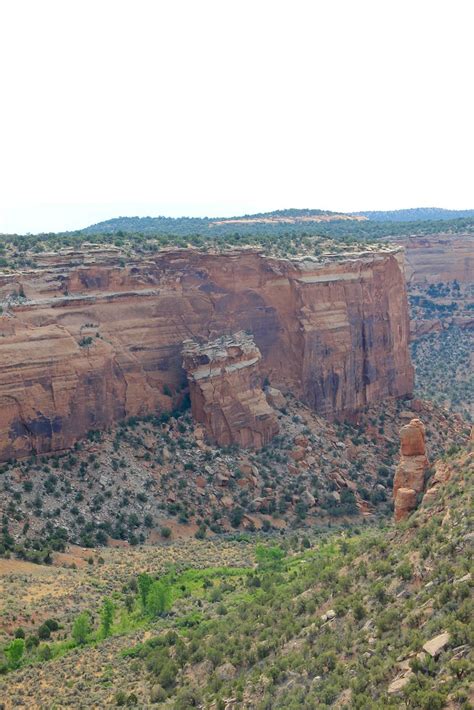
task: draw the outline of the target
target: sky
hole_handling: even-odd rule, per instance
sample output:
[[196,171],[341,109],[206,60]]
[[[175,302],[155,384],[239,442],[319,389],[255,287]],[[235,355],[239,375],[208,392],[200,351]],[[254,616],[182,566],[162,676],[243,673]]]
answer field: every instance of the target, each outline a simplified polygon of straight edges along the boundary
[[474,5],[471,0],[105,0],[0,0],[0,233],[54,231],[80,228],[107,218],[126,215],[225,216],[293,207],[349,211],[431,206],[474,209],[473,179],[474,159],[472,86]]

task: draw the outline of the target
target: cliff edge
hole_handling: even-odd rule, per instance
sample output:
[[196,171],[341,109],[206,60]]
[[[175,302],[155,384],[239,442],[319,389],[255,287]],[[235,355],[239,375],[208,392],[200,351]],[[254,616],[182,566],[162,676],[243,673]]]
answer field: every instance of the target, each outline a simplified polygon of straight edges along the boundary
[[385,398],[404,396],[413,390],[413,371],[408,350],[409,326],[402,253],[390,250],[295,260],[270,258],[254,250],[215,254],[189,249],[164,251],[123,264],[112,248],[100,252],[41,255],[39,268],[0,275],[0,451],[0,460],[68,448],[92,429],[104,428],[123,418],[179,408],[188,385],[181,355],[184,340],[192,339],[204,342],[243,330],[251,333],[261,354],[261,372],[275,388],[292,393],[325,417],[339,416]]

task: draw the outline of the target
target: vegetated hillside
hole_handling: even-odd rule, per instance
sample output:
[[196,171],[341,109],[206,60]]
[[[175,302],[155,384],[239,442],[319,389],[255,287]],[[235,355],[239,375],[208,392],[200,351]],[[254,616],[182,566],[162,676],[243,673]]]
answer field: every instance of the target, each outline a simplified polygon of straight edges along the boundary
[[433,208],[418,208],[394,210],[382,211],[365,211],[350,213],[356,215],[365,216],[370,220],[382,222],[412,222],[427,221],[446,220],[462,218],[470,218],[474,217],[474,209],[462,210],[453,210],[431,207]]
[[[473,672],[472,527],[473,453],[459,452],[445,459],[452,473],[451,481],[440,488],[428,507],[423,506],[398,528],[358,528],[301,537],[294,533],[267,540],[234,542],[217,548],[208,541],[194,542],[175,567],[166,569],[159,550],[155,561],[145,548],[128,552],[129,578],[123,583],[123,570],[116,568],[118,550],[100,560],[93,556],[86,574],[83,567],[69,572],[72,578],[89,579],[89,588],[104,592],[91,594],[82,580],[75,597],[77,613],[74,623],[62,623],[61,609],[41,627],[43,641],[36,647],[37,635],[20,631],[4,645],[4,673],[0,688],[6,710],[23,703],[31,706],[153,706],[187,710],[191,707],[268,710],[272,708],[334,708],[358,710],[390,708],[471,709]],[[41,599],[33,576],[29,578],[33,599]],[[15,577],[18,595],[21,591],[21,577]],[[195,563],[186,563],[194,551]],[[138,575],[141,553],[143,568]],[[209,562],[205,564],[207,545]]]
[[415,391],[417,396],[437,403],[461,414],[468,421],[473,421],[474,415],[474,285],[455,281],[433,284],[421,283],[409,283],[408,288],[411,317],[412,342],[410,349],[416,377]]
[[448,329],[426,335],[411,343],[411,352],[416,374],[416,394],[424,399],[429,399],[453,411],[459,412],[467,421],[474,421],[474,331],[453,326]]
[[[331,524],[365,515],[390,515],[392,507],[392,480],[398,457],[400,427],[417,415],[427,424],[428,455],[432,461],[443,449],[465,443],[469,432],[463,420],[429,403],[393,400],[371,407],[360,415],[356,424],[329,422],[290,397],[278,415],[281,434],[260,451],[243,451],[231,446],[224,450],[204,442],[202,428],[194,425],[189,412],[130,419],[107,433],[94,432],[70,453],[8,463],[0,468],[0,512],[3,517],[0,553],[35,561],[50,560],[52,551],[64,549],[68,541],[88,547],[121,541],[134,545],[181,536],[223,534],[237,530],[269,530]],[[416,403],[416,413],[409,408]]]
[[448,282],[434,284],[420,283],[408,283],[408,292],[412,324],[413,335],[418,336],[432,332],[438,332],[453,326],[471,328],[474,323],[474,284],[461,284],[456,280]]

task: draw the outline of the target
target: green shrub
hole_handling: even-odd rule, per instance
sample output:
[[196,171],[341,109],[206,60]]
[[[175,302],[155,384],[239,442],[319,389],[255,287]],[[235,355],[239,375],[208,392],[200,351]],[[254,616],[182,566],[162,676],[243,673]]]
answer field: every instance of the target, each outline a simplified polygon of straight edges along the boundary
[[163,581],[156,581],[151,585],[146,598],[146,612],[153,618],[157,617],[168,611],[171,606],[172,597],[171,596],[171,590],[168,584]]
[[81,612],[75,620],[73,624],[72,632],[72,636],[74,640],[77,645],[82,645],[86,643],[91,632],[90,616],[88,612]]
[[23,638],[15,638],[5,649],[5,654],[8,660],[9,667],[12,669],[15,669],[19,667],[24,653],[25,647],[25,642]]

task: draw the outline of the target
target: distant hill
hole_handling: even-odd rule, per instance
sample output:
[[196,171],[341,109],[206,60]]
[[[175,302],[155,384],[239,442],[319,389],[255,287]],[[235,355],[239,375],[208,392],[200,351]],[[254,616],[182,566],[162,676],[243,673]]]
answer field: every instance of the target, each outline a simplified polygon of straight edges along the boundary
[[115,234],[121,231],[125,233],[134,233],[138,232],[143,234],[160,233],[188,234],[201,233],[217,226],[251,226],[259,224],[270,224],[279,226],[312,223],[347,221],[359,222],[368,220],[362,215],[349,215],[344,213],[315,209],[287,209],[263,213],[241,215],[243,216],[203,218],[187,217],[179,217],[175,218],[162,216],[154,217],[118,217],[89,226],[81,231],[86,234]]
[[474,217],[474,209],[464,210],[452,210],[430,207],[432,208],[419,208],[405,209],[386,211],[364,211],[351,213],[352,215],[365,217],[371,221],[386,222],[408,222],[433,221]]
[[[419,222],[435,222],[468,219],[474,218],[474,210],[448,210],[440,208],[415,208],[390,211],[371,211],[347,213],[316,209],[287,209],[229,217],[171,217],[159,216],[155,217],[123,216],[110,219],[87,227],[80,232],[86,235],[132,233],[139,233],[144,235],[161,234],[189,235],[194,234],[206,234],[216,236],[239,228],[239,232],[244,233],[287,229],[291,230],[314,227],[322,234],[352,231],[362,234],[368,229],[371,236],[377,230],[377,237],[400,232],[400,228],[395,225],[402,223],[413,223],[413,227],[419,227]],[[367,222],[376,223],[390,223],[393,227],[384,226],[380,232],[375,224],[369,228]],[[461,222],[446,227],[462,227]]]
[[197,218],[187,217],[175,218],[162,216],[154,217],[142,217],[134,216],[130,217],[120,216],[87,227],[80,231],[84,234],[107,234],[132,233],[151,234],[172,233],[185,234],[200,233],[207,230],[210,222],[209,218]]

